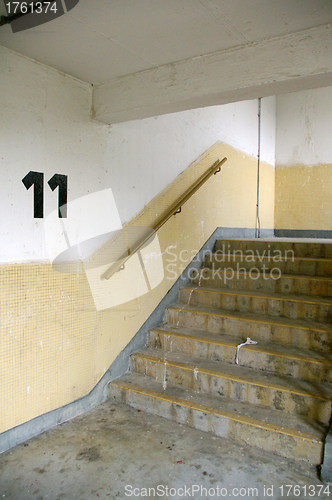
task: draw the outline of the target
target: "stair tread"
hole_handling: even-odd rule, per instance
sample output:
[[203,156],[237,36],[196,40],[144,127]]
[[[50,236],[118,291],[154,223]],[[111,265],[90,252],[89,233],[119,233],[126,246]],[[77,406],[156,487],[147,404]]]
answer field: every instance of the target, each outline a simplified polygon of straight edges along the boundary
[[322,238],[298,237],[292,237],[292,238],[284,236],[285,237],[273,236],[267,236],[265,237],[217,237],[215,242],[248,242],[255,243],[259,242],[268,243],[283,243],[296,244],[307,243],[311,245],[322,244],[325,246],[332,246],[332,239]]
[[253,291],[241,290],[234,290],[221,287],[219,289],[203,286],[186,286],[181,288],[183,289],[192,291],[196,290],[200,290],[207,293],[218,293],[226,295],[239,296],[247,296],[252,297],[273,299],[280,300],[318,304],[324,304],[332,306],[332,299],[324,297],[307,295],[302,295],[286,294],[270,292]]
[[191,390],[177,387],[168,384],[164,392],[162,384],[151,377],[136,373],[128,373],[117,380],[113,380],[110,384],[163,400],[167,400],[176,404],[185,406],[189,405],[204,412],[216,413],[234,420],[253,425],[256,427],[265,428],[286,434],[296,435],[301,434],[304,439],[322,441],[328,429],[322,424],[302,416],[287,414],[261,406],[254,406],[248,403],[237,402],[223,396],[216,397]]
[[[262,263],[267,260],[271,265],[275,265],[281,262],[285,262],[289,261],[294,262],[294,261],[317,262],[332,262],[332,258],[318,257],[303,257],[299,256],[289,257],[278,257],[275,261],[273,256],[263,255],[256,255],[249,254],[245,255],[244,251],[242,256],[235,253],[230,252],[230,253],[213,252],[209,255],[213,258],[223,255],[229,259],[227,260],[226,258],[220,261],[224,263],[234,262],[234,257],[238,260],[242,259],[241,262],[246,262],[250,263],[258,260]],[[251,260],[246,260],[246,256],[249,259]]]
[[217,361],[208,360],[191,356],[183,353],[165,351],[151,347],[147,347],[131,355],[134,357],[140,357],[164,364],[166,360],[169,365],[177,366],[183,369],[201,372],[251,385],[267,387],[275,390],[284,391],[302,396],[308,396],[316,399],[330,401],[332,389],[326,384],[306,381],[287,376],[245,367],[240,365]]
[[[319,281],[332,281],[332,277],[330,276],[309,275],[299,274],[291,274],[281,273],[281,274],[277,281],[282,278],[289,279],[301,279]],[[207,272],[212,274],[212,272],[211,268],[205,267],[202,268],[197,271],[200,273],[207,273]],[[249,277],[250,272],[248,271],[240,271],[236,273],[236,274],[240,276],[248,275]],[[230,270],[226,270],[226,274],[233,272]],[[225,270],[223,270],[222,273],[223,275]]]
[[[290,345],[259,341],[257,345],[247,345],[242,347],[241,349],[249,350],[254,349],[260,352],[273,355],[278,355],[295,359],[304,360],[309,362],[325,364],[332,367],[332,354],[322,351],[315,351]],[[174,335],[202,342],[212,343],[218,345],[232,347],[236,348],[240,344],[246,341],[246,337],[233,335],[219,334],[192,329],[184,328],[166,324],[159,327],[151,329],[152,332],[161,332],[159,333]]]
[[190,306],[179,303],[176,303],[166,308],[170,310],[174,309],[182,311],[191,312],[230,318],[247,321],[257,322],[267,324],[273,324],[278,326],[295,327],[326,332],[332,332],[332,325],[316,322],[312,320],[299,318],[295,319],[284,317],[275,317],[254,313],[234,311],[217,308],[205,307]]

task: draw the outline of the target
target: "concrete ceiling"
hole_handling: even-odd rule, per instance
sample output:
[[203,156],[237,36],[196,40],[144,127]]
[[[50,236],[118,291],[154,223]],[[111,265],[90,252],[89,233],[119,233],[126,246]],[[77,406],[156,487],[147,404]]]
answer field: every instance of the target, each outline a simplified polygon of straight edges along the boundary
[[[12,33],[10,25],[0,26],[0,44],[13,50],[89,83],[98,84],[137,72],[156,68],[163,65],[245,45],[261,40],[278,37],[332,22],[332,0],[80,0],[77,6],[69,12],[47,24],[17,33]],[[5,14],[4,0],[0,0],[0,14]]]
[[[81,0],[72,10],[46,24],[13,34],[10,25],[0,26],[0,44],[10,49],[93,85],[93,110],[95,118],[106,123],[114,123],[183,110],[322,86],[332,85],[332,0]],[[0,0],[0,15],[6,15],[4,0]]]

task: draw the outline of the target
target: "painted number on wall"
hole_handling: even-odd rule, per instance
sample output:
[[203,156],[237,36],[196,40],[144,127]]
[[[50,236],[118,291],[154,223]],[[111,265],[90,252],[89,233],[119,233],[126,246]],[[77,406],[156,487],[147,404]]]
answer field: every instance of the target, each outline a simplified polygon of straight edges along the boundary
[[[31,171],[22,179],[22,181],[27,190],[34,186],[33,206],[34,218],[44,218],[44,173]],[[47,183],[53,192],[58,187],[58,218],[67,218],[67,205],[68,183],[68,175],[54,174],[52,178]]]

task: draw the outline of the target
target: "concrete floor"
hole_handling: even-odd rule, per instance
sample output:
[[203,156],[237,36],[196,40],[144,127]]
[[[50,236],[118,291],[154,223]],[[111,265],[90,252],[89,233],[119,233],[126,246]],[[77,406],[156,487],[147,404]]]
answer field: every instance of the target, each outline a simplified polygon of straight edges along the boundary
[[[13,500],[42,500],[46,499],[85,500],[98,499],[102,500],[134,498],[167,499],[194,498],[194,499],[231,498],[285,499],[306,498],[324,499],[329,498],[328,492],[319,492],[317,485],[321,485],[315,468],[300,462],[296,463],[247,446],[242,446],[158,417],[141,412],[124,405],[108,402],[5,453],[0,456],[0,499]],[[207,488],[201,491],[181,490],[185,487]],[[289,491],[285,485],[299,485],[299,489]],[[149,492],[147,488],[156,488],[156,492]],[[309,485],[315,485],[315,489],[309,489]],[[176,489],[166,491],[166,487]]]

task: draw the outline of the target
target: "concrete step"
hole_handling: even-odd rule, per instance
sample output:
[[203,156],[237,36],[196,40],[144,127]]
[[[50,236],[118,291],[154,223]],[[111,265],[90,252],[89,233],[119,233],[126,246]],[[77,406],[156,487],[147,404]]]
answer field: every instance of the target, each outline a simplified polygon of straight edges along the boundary
[[112,382],[109,387],[109,394],[112,399],[126,403],[135,408],[205,431],[211,432],[217,436],[233,440],[241,444],[245,443],[292,459],[306,461],[312,464],[317,465],[321,463],[323,451],[323,441],[327,431],[326,427],[307,418],[290,415],[259,406],[254,406],[232,401],[223,397],[218,398],[167,384],[167,389],[163,390],[162,384],[144,375],[130,373],[119,379]]
[[150,376],[161,383],[166,380],[171,385],[209,394],[217,397],[224,396],[232,400],[244,402],[254,405],[258,405],[292,414],[302,415],[318,422],[328,423],[331,415],[331,395],[324,385],[297,380],[295,384],[291,378],[223,362],[217,362],[189,356],[182,353],[168,352],[150,348],[146,348],[131,355],[131,367],[132,371]]
[[[214,252],[205,253],[203,270],[193,270],[192,284],[179,290],[179,302],[166,309],[163,325],[150,331],[148,347],[131,355],[131,372],[110,385],[110,395],[133,406],[224,437],[251,444],[293,459],[305,460],[317,465],[321,463],[324,439],[331,416],[332,384],[332,243],[280,240],[231,240],[217,240]],[[237,347],[246,341],[248,336],[258,344]]]
[[179,298],[179,302],[183,304],[195,306],[209,307],[233,311],[246,312],[274,317],[280,317],[308,319],[322,323],[332,323],[332,300],[327,298],[304,296],[293,296],[289,295],[275,294],[264,292],[233,291],[225,289],[217,289],[202,287],[185,287],[180,289]]
[[250,337],[252,340],[286,344],[312,350],[319,350],[331,352],[332,346],[332,328],[327,325],[308,320],[294,319],[264,316],[250,313],[244,313],[236,311],[227,311],[218,309],[189,306],[180,304],[176,304],[167,308],[165,314],[165,323],[174,326],[221,334],[232,335],[243,338]]
[[289,258],[283,257],[277,260],[264,256],[260,257],[256,256],[246,256],[235,254],[225,255],[221,253],[205,254],[204,263],[204,267],[216,270],[221,269],[232,270],[236,273],[251,270],[252,275],[254,273],[262,274],[263,278],[267,276],[274,278],[278,278],[281,274],[316,276],[332,276],[332,259],[323,259],[300,257]]
[[293,275],[282,274],[279,278],[275,279],[267,273],[249,273],[249,271],[241,272],[230,271],[218,269],[214,271],[206,268],[194,272],[192,281],[193,287],[198,285],[213,288],[224,288],[242,291],[260,291],[262,292],[299,295],[303,294],[309,296],[332,297],[332,278],[315,276]]
[[252,254],[252,252],[262,255],[271,255],[271,257],[275,257],[281,255],[289,257],[293,256],[298,257],[327,258],[332,258],[332,244],[323,242],[314,242],[294,241],[275,239],[246,239],[242,240],[236,239],[220,239],[216,241],[215,250],[221,251],[226,254],[236,251],[243,252],[243,254]]
[[[256,345],[246,345],[240,348],[238,356],[238,365],[296,378],[313,382],[332,383],[332,357],[331,353],[312,351],[301,348],[270,343],[261,341]],[[175,352],[207,360],[218,361],[234,364],[237,356],[237,346],[246,341],[245,337],[230,336],[180,328],[166,325],[150,330],[149,345],[154,348],[161,349],[166,352]]]

